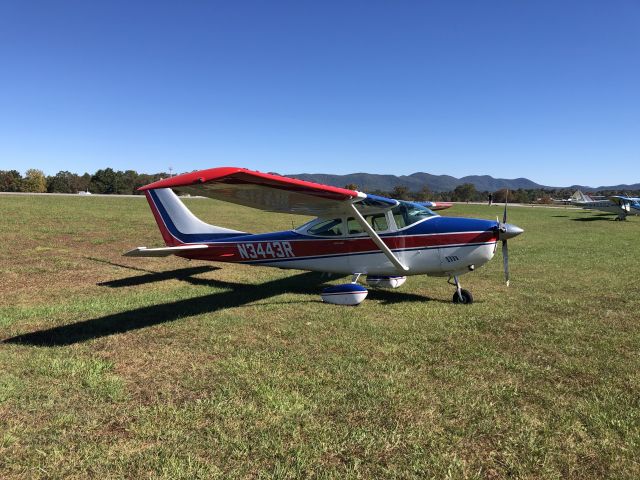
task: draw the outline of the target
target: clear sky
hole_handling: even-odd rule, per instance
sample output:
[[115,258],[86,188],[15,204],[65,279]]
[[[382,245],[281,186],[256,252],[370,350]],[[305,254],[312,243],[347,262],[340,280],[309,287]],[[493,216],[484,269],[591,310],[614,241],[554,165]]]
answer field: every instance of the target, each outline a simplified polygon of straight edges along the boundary
[[108,166],[145,172],[182,171],[219,166],[237,166],[283,173],[369,173],[408,174],[418,171],[451,175],[488,174],[504,178],[525,177],[547,185],[640,183],[640,1],[600,1],[304,1],[61,1],[0,0],[0,169],[91,172]]

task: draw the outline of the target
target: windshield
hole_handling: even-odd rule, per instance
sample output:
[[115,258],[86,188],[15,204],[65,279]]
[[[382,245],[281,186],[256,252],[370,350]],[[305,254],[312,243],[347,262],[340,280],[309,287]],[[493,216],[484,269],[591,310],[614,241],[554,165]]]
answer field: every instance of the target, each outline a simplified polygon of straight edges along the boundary
[[399,205],[395,207],[391,210],[395,220],[397,228],[400,229],[413,224],[417,222],[433,216],[438,216],[429,209],[421,205],[415,203],[404,201],[400,201]]

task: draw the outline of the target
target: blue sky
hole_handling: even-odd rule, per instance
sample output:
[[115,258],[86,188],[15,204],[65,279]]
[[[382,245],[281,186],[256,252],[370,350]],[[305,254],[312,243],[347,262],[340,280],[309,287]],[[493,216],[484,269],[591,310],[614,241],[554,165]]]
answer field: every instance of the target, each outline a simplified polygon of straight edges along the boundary
[[640,2],[636,1],[495,1],[349,2],[273,1],[108,2],[0,0],[0,169],[90,172],[107,166],[144,172],[181,171],[230,165],[283,173],[360,173],[410,174],[417,171],[458,176],[483,173],[506,178],[525,177],[547,185],[589,184],[596,185],[640,182]]

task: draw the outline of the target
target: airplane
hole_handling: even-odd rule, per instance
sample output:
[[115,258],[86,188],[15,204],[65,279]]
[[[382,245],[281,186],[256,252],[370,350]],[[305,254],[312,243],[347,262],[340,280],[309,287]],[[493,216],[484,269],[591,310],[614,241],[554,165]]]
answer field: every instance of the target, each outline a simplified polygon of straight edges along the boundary
[[[183,258],[322,272],[353,276],[351,283],[327,288],[321,294],[326,303],[357,305],[367,296],[367,289],[357,283],[360,275],[366,275],[368,285],[397,289],[410,275],[449,277],[448,283],[455,287],[453,303],[469,304],[473,302],[472,294],[461,286],[459,276],[473,271],[490,260],[496,252],[498,240],[502,242],[505,281],[509,284],[508,250],[507,241],[523,233],[523,229],[507,223],[506,203],[502,221],[439,216],[424,206],[419,204],[237,167],[219,167],[169,177],[139,188],[145,194],[166,246],[158,248],[139,247],[123,254],[132,257],[160,257],[175,255]],[[183,194],[198,195],[272,212],[311,215],[317,217],[292,230],[258,234],[253,234],[208,224],[197,218],[181,201],[174,191]]]
[[447,209],[452,207],[454,203],[450,202],[442,202],[422,201],[417,201],[413,203],[423,206],[433,211],[437,211]]
[[603,199],[595,199],[578,190],[574,194],[571,198],[571,203],[584,209],[595,210],[616,214],[615,221],[625,221],[628,215],[640,215],[640,198],[625,196],[613,196]]

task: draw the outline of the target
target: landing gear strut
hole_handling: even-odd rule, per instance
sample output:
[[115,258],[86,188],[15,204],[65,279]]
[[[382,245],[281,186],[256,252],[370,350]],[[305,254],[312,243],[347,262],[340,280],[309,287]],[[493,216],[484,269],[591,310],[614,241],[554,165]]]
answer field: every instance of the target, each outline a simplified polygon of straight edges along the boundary
[[448,283],[456,287],[456,291],[453,296],[452,301],[456,304],[469,304],[473,303],[473,298],[471,292],[465,289],[462,289],[459,280],[458,276],[453,276],[453,283],[451,280],[451,276],[448,280]]

